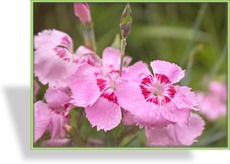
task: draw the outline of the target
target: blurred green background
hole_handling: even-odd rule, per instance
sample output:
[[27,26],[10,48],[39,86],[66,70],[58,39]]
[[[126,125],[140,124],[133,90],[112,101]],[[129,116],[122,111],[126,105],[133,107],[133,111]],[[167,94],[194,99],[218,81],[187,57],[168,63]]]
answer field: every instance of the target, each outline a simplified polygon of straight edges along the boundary
[[[212,79],[219,80],[227,80],[227,3],[130,3],[133,15],[133,21],[132,28],[127,40],[126,54],[132,56],[133,60],[132,63],[141,60],[149,64],[153,60],[160,59],[175,63],[179,65],[187,71],[186,77],[181,82],[182,85],[187,85],[195,91],[205,91],[207,84],[204,83],[204,77],[209,75]],[[63,31],[70,35],[74,43],[74,51],[80,45],[84,45],[80,22],[75,16],[72,3],[42,3],[34,2],[33,11],[33,31],[35,35],[44,29],[55,29]],[[111,45],[114,39],[116,34],[120,34],[119,24],[121,15],[126,3],[89,3],[94,24],[95,34],[97,45],[97,52],[100,56],[104,48]],[[192,146],[213,147],[227,147],[227,118],[221,118],[214,122],[206,121],[206,127],[203,135],[199,138],[199,142]],[[145,146],[145,137],[142,129],[137,136],[129,136],[123,141],[125,146]],[[113,130],[105,135],[103,132],[97,132],[95,128],[87,132],[91,137],[102,139],[120,130],[122,131],[124,127],[119,126],[118,130]],[[45,87],[39,91],[38,99],[42,99]],[[82,133],[86,133],[88,123],[87,119],[83,123],[86,127],[82,129]]]

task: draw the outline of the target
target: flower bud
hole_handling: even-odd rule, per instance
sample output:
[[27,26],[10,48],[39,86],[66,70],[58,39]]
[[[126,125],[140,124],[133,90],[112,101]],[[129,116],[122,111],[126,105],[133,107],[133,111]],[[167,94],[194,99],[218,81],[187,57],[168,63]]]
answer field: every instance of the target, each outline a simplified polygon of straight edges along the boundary
[[128,3],[123,11],[122,16],[121,14],[120,27],[121,31],[122,39],[126,39],[131,29],[132,21],[132,13],[131,8],[129,4]]
[[83,25],[84,24],[91,22],[91,17],[89,5],[86,3],[74,3],[74,11],[75,15],[79,18]]

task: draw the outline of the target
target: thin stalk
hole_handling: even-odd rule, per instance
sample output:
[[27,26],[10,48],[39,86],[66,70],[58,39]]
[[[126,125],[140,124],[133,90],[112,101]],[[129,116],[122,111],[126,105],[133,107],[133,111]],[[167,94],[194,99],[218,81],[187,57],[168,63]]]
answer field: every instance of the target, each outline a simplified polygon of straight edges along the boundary
[[180,82],[184,85],[189,85],[189,84],[191,77],[191,72],[195,57],[195,56],[198,52],[202,50],[203,46],[204,45],[199,44],[201,45],[196,46],[191,52],[190,51],[189,58],[186,69],[186,73],[185,78]]
[[130,145],[137,137],[137,135],[136,135],[130,139],[123,147],[126,147]]
[[216,133],[211,137],[207,137],[201,141],[198,142],[200,142],[199,145],[200,146],[206,146],[216,142],[226,137],[227,137],[227,133],[225,132],[218,132],[220,133]]
[[89,23],[85,24],[87,25],[82,25],[82,27],[84,42],[85,46],[95,52],[96,52],[96,44],[94,30],[93,26],[93,22]]
[[193,39],[192,38],[191,40],[188,44],[185,50],[184,54],[180,63],[181,66],[185,65],[185,63],[187,59],[187,55],[191,48],[193,44],[193,40],[195,38],[197,37],[197,34],[203,18],[208,5],[209,4],[202,4],[200,8],[195,21],[193,25],[191,30],[193,34]]
[[125,50],[126,44],[127,46],[126,40],[131,29],[132,23],[132,13],[131,8],[129,2],[125,7],[122,13],[120,22],[121,38],[122,38],[121,41],[121,52],[120,69],[120,76],[122,75],[123,59],[125,54]]
[[223,49],[219,59],[218,60],[211,71],[209,81],[207,82],[210,82],[214,77],[216,75],[222,64],[225,60],[224,60],[227,54],[228,43],[227,40]]
[[125,55],[125,48],[127,44],[126,41],[126,39],[122,39],[121,42],[121,54],[120,67],[120,76],[122,76],[122,71],[123,63],[123,59]]

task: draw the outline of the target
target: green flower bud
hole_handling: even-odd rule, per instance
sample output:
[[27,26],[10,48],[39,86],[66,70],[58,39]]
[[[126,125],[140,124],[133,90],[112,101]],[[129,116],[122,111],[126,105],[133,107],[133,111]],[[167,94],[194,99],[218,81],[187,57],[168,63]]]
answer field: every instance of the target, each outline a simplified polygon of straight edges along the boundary
[[128,3],[123,11],[122,16],[121,14],[120,27],[121,31],[122,39],[126,39],[131,29],[132,21],[132,13],[131,8],[129,4]]

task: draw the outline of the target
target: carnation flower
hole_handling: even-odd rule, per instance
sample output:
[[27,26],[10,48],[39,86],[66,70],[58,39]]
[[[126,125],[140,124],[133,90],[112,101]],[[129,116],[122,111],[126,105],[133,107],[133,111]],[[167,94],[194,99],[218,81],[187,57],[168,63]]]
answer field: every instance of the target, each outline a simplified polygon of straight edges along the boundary
[[67,82],[69,77],[78,67],[82,63],[86,62],[92,65],[97,65],[99,61],[99,57],[93,52],[84,46],[80,46],[74,54],[73,49],[73,45],[72,40],[69,35],[63,32],[56,30],[45,30],[37,34],[34,39],[34,46],[35,50],[34,55],[34,73],[42,84],[48,84],[53,87],[66,87]]
[[216,120],[221,117],[226,116],[227,110],[227,88],[226,84],[218,82],[219,81],[213,81],[209,84],[209,88],[207,92],[197,92],[198,99],[200,103],[199,104],[200,113],[201,113],[207,118],[212,121]]
[[188,124],[189,120],[190,110],[192,109],[196,109],[197,101],[194,93],[190,91],[191,89],[186,86],[173,85],[181,80],[184,76],[184,71],[180,67],[175,64],[170,63],[165,61],[156,60],[150,63],[154,73],[153,75],[152,75],[145,64],[140,62],[134,65],[129,67],[123,74],[121,79],[116,84],[118,102],[122,107],[133,115],[138,121],[140,125],[166,125],[169,123],[175,123],[181,125]]
[[[34,105],[34,142],[35,142],[48,130],[50,133],[51,140],[62,139],[66,136],[66,132],[64,128],[64,124],[69,124],[70,118],[70,114],[69,116],[68,112],[72,107],[73,106],[69,103],[71,99],[69,94],[66,90],[56,89],[49,87],[51,88],[48,88],[45,94],[45,97],[46,103],[41,101],[37,101]],[[49,143],[52,141],[48,142]]]
[[170,124],[166,126],[162,127],[161,126],[145,127],[145,131],[147,142],[149,146],[189,146],[193,144],[193,143],[197,141],[196,138],[200,136],[202,133],[204,129],[205,122],[203,121],[201,117],[196,114],[191,114],[191,121],[190,119],[187,125],[180,126],[177,124]]
[[[73,94],[72,96],[74,105],[86,108],[86,116],[93,127],[97,125],[97,131],[102,129],[105,131],[110,130],[116,127],[120,123],[121,117],[121,109],[119,104],[117,100],[115,84],[119,76],[120,60],[120,51],[116,49],[110,47],[103,50],[102,61],[102,67],[95,67],[88,64],[84,64],[78,68],[78,69],[70,79],[69,86]],[[124,63],[127,64],[132,60],[128,57],[124,58]]]

